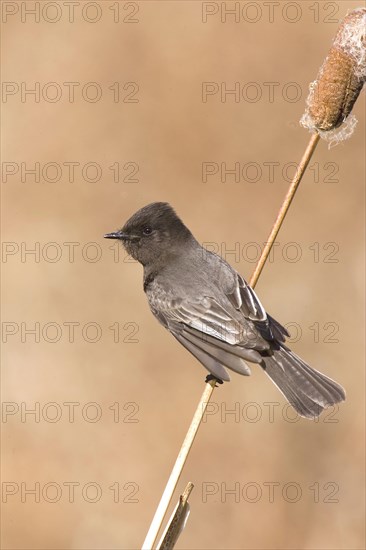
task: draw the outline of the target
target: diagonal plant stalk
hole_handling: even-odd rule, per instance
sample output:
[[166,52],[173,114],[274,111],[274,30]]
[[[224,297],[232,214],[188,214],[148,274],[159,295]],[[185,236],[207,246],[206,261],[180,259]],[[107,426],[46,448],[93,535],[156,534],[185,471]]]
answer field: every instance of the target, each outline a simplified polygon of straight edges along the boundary
[[[177,484],[199,428],[207,406],[212,396],[215,386],[215,380],[210,380],[206,385],[193,418],[169,478],[141,550],[152,550],[165,516]],[[312,135],[280,209],[265,246],[250,280],[250,286],[254,288],[262,271],[275,240],[285,218],[300,182],[319,140],[319,133],[312,134]]]
[[272,247],[296,192],[314,151],[320,138],[319,133],[314,133],[311,137],[292,181],[278,214],[267,241],[253,273],[249,283],[252,288],[254,288],[259,278]]

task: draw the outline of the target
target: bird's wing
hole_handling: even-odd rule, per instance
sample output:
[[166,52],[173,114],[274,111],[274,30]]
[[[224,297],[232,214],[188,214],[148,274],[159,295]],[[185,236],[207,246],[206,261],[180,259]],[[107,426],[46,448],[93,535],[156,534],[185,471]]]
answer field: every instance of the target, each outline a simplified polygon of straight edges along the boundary
[[270,341],[284,342],[289,335],[286,329],[278,322],[268,314],[267,314],[254,291],[238,273],[236,273],[236,283],[232,292],[226,295],[235,309],[242,312],[245,318],[252,321],[259,334],[267,341],[272,342]]
[[269,340],[273,340],[274,336],[271,327],[271,319],[267,314],[253,291],[237,273],[237,277],[234,291],[228,295],[223,294],[220,302],[212,296],[204,296],[194,299],[190,297],[177,297],[165,289],[160,291],[155,284],[154,292],[148,295],[151,309],[161,322],[173,332],[177,332],[179,328],[188,327],[195,331],[233,346],[238,345],[243,348],[257,350],[269,349]]
[[229,294],[222,293],[222,299],[219,303],[213,296],[205,296],[194,299],[190,297],[177,297],[176,293],[154,281],[152,290],[147,292],[150,306],[154,314],[163,325],[167,327],[180,343],[189,351],[217,378],[224,380],[230,379],[225,367],[244,375],[250,374],[250,370],[245,361],[261,363],[262,359],[260,352],[267,350],[271,347],[273,340],[279,336],[282,341],[284,329],[267,314],[253,291],[237,273],[234,290]]

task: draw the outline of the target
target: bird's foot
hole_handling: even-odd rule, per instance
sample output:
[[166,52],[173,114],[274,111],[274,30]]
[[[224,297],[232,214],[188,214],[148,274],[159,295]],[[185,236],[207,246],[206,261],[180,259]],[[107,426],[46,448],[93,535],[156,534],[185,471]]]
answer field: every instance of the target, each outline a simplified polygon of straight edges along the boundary
[[213,375],[211,374],[210,374],[206,376],[205,382],[208,383],[211,381],[215,381],[215,387],[218,387],[218,384],[223,384],[223,380],[219,379]]

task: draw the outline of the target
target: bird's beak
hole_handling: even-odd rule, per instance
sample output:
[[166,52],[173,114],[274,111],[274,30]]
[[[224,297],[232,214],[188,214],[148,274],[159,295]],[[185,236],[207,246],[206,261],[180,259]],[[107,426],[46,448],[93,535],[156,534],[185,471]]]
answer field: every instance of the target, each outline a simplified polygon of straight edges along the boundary
[[134,235],[126,233],[121,230],[120,231],[109,233],[104,235],[104,238],[112,239],[116,239],[124,241],[135,241],[140,239],[139,235]]
[[110,233],[104,235],[104,238],[113,239],[117,239],[125,241],[132,240],[134,240],[134,236],[132,235],[130,235],[121,231],[119,231]]

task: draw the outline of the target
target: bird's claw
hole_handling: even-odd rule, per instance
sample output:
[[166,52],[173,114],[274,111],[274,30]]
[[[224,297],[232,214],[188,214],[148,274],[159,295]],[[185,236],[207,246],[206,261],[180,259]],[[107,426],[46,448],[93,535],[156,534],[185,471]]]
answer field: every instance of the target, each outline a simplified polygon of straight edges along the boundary
[[215,387],[218,387],[218,384],[223,384],[223,380],[219,379],[215,376],[211,374],[210,374],[206,376],[205,382],[208,383],[211,381],[215,381]]

